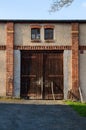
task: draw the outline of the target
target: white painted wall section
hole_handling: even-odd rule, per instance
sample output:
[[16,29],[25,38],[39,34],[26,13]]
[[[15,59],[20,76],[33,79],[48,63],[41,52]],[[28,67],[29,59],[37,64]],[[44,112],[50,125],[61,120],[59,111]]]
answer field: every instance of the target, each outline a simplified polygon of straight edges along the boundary
[[65,50],[64,53],[64,99],[67,100],[68,93],[68,89],[69,91],[72,87],[72,51],[68,50]]
[[83,51],[82,55],[81,53],[80,56],[80,60],[79,58],[80,62],[79,61],[80,64],[80,86],[82,93],[83,100],[86,102],[86,51]]
[[20,58],[20,51],[19,50],[15,50],[14,53],[14,97],[19,98],[20,96],[20,67],[21,63]]

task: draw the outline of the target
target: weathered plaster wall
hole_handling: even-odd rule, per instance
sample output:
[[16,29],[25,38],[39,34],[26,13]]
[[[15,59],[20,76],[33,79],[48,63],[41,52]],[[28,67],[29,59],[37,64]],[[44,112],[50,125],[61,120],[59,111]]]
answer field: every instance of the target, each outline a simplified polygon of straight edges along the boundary
[[82,93],[83,98],[86,103],[86,51],[83,51],[82,55],[81,53],[80,56],[79,62],[80,64],[80,86]]
[[20,58],[20,51],[19,50],[15,50],[14,53],[14,97],[18,97],[16,98],[20,97],[20,63],[21,65],[20,61],[21,63]]
[[37,42],[35,43],[31,42],[31,31],[30,24],[15,24],[15,29],[14,40],[14,44],[17,45],[33,45],[33,46],[37,45],[35,46],[39,45],[37,46],[41,45],[39,46],[43,45],[47,46],[52,45],[61,45],[59,46],[64,45],[71,45],[72,41],[71,43],[71,24],[52,24],[55,26],[54,33],[54,42],[48,43],[45,42],[44,37],[44,24],[41,24],[41,26],[42,26],[40,30],[41,38],[41,42],[37,43]]
[[64,24],[56,24],[55,27],[55,40],[58,46],[59,45],[71,45],[72,44],[71,37],[71,24],[66,24],[62,23]]
[[82,23],[84,24],[80,24],[79,27],[80,35],[79,33],[80,39],[79,37],[80,45],[86,45],[86,23]]
[[64,53],[64,99],[66,100],[67,99],[68,91],[69,90],[72,88],[72,51],[68,50],[65,50]]
[[14,31],[15,29],[14,38],[14,44],[17,45],[29,45],[29,44],[31,40],[31,33],[30,35],[31,30],[29,24],[15,24]]
[[0,45],[6,45],[6,24],[2,23],[0,23]]
[[6,96],[6,52],[2,50],[0,50],[0,96]]

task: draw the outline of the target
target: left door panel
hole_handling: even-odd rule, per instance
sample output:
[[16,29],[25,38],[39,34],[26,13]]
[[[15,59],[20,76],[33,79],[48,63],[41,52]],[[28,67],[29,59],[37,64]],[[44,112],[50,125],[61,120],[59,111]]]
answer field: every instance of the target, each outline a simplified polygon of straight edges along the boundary
[[21,54],[21,97],[28,97],[30,99],[42,99],[42,84],[41,84],[43,79],[42,76],[42,60],[43,62],[42,58],[42,54],[38,53],[33,53],[29,51],[22,51]]

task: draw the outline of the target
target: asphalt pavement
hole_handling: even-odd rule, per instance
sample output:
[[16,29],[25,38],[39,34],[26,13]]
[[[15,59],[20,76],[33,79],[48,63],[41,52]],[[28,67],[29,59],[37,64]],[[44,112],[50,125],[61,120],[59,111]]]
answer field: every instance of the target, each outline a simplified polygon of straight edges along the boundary
[[74,110],[67,105],[66,105],[61,101],[62,102],[56,101],[28,101],[30,100],[26,101],[23,100],[23,101],[19,103],[19,101],[17,102],[6,102],[4,101],[0,102],[0,130],[86,130],[86,117],[82,117],[77,114]]

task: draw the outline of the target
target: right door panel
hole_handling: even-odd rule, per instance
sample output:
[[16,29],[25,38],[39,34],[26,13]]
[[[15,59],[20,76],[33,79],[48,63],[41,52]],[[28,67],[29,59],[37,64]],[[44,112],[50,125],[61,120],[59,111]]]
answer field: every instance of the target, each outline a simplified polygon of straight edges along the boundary
[[43,65],[44,72],[43,70],[44,74],[44,98],[47,99],[63,99],[63,53],[61,52],[57,53],[51,52],[53,53],[46,53],[45,52],[43,61],[44,67]]

